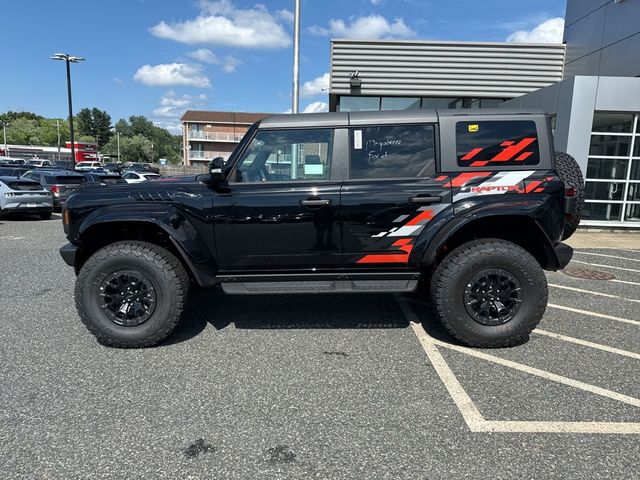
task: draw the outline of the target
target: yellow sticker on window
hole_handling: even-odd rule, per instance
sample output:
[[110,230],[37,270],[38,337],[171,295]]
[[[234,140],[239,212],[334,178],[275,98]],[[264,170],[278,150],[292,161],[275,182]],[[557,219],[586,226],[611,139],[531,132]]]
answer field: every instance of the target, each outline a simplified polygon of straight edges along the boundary
[[478,132],[479,128],[479,125],[477,124],[471,124],[469,125],[468,126],[468,130],[471,134],[472,133]]

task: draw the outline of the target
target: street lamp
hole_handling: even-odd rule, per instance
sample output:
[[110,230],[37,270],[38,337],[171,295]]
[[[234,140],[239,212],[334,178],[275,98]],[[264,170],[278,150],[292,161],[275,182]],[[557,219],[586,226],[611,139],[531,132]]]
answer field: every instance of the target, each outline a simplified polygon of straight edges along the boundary
[[75,146],[73,122],[72,97],[71,88],[70,63],[78,63],[85,60],[83,57],[72,56],[64,53],[56,53],[49,58],[56,60],[65,61],[66,65],[68,101],[70,132],[71,152],[72,161],[75,163]]
[[3,128],[4,142],[4,155],[8,157],[9,155],[8,151],[7,140],[6,129],[10,124],[5,121],[2,121],[1,123]]
[[299,71],[300,41],[300,0],[294,0],[294,49],[293,78],[292,113],[297,114],[299,111]]

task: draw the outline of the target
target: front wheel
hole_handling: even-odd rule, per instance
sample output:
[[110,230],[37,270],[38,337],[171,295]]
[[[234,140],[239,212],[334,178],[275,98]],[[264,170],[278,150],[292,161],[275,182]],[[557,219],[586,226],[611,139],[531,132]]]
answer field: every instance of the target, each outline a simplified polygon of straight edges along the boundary
[[536,259],[524,249],[513,243],[497,239],[483,239],[469,242],[457,248],[442,261],[434,273],[431,285],[432,302],[443,324],[452,335],[465,344],[476,347],[493,348],[512,346],[524,342],[541,319],[546,307],[548,294],[545,274]]
[[153,244],[137,241],[122,241],[108,245],[94,253],[82,267],[76,280],[75,295],[76,306],[81,320],[98,341],[107,346],[131,348],[153,346],[165,339],[179,322],[188,295],[189,279],[181,263],[168,250]]

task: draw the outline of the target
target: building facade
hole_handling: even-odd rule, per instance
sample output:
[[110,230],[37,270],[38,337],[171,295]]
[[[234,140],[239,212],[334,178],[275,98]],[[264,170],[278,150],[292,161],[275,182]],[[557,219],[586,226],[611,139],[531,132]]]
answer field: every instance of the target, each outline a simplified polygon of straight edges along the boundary
[[331,75],[329,101],[329,111],[388,110],[423,108],[495,108],[505,101],[537,90],[562,80],[565,49],[563,44],[527,44],[425,41],[405,41],[331,40]]
[[188,165],[207,165],[213,158],[222,157],[227,160],[235,147],[252,124],[270,115],[263,113],[233,112],[201,111],[189,110],[181,118],[183,134],[183,149],[184,155],[183,164]]
[[564,36],[567,49],[564,80],[554,85],[503,103],[507,107],[540,107],[555,117],[555,149],[573,154],[580,165],[586,181],[586,202],[582,224],[594,226],[640,227],[640,0],[568,0]]

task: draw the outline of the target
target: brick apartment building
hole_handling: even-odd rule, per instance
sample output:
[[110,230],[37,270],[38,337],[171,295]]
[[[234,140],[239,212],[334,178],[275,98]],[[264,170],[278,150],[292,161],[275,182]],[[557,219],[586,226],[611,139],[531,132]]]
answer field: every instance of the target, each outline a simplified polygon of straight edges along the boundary
[[252,124],[271,114],[262,113],[234,112],[199,111],[189,110],[181,117],[183,137],[184,165],[204,165],[217,156],[228,159],[232,151]]

